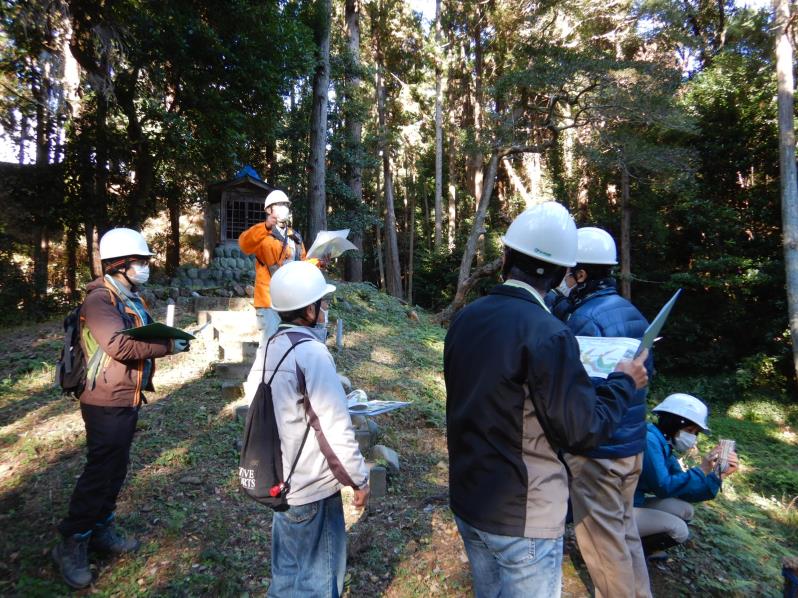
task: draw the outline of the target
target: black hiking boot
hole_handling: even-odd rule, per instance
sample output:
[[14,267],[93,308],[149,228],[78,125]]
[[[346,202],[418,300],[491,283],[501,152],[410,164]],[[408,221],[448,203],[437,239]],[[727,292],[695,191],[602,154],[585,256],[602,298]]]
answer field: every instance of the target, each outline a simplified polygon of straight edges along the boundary
[[75,589],[87,588],[92,583],[92,576],[89,566],[87,550],[91,535],[91,531],[82,534],[77,534],[64,538],[62,542],[55,546],[52,551],[53,560],[59,568],[62,577],[66,584]]
[[114,515],[112,514],[102,523],[96,524],[91,537],[89,548],[94,551],[117,554],[118,555],[134,552],[140,547],[140,542],[134,538],[129,538],[123,535],[119,534],[114,524]]

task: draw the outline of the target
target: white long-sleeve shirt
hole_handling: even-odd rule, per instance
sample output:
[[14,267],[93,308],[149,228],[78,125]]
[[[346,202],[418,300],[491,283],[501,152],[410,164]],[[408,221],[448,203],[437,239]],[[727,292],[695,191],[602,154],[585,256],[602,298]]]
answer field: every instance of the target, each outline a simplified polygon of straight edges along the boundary
[[[268,381],[279,361],[292,345],[285,330],[297,336],[314,339],[297,345],[283,361],[271,384],[271,388],[281,445],[284,476],[288,476],[293,461],[299,449],[308,421],[313,424],[290,482],[290,490],[287,496],[289,505],[302,505],[329,497],[346,485],[360,488],[368,482],[368,470],[358,445],[348,411],[347,400],[337,374],[333,359],[325,345],[317,340],[310,330],[303,327],[293,326],[282,330],[269,342],[264,373],[264,344],[259,348],[245,386],[245,396],[251,402],[262,379]],[[306,412],[296,373],[296,364],[304,375],[310,410]]]

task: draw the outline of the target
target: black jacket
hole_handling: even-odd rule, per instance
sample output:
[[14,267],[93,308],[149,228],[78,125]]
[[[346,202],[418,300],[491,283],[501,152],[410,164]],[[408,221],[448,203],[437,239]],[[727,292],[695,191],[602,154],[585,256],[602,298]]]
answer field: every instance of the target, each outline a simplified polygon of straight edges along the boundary
[[564,466],[557,457],[557,449],[580,452],[594,448],[611,437],[624,411],[636,400],[633,380],[625,374],[611,374],[607,380],[590,379],[581,364],[577,341],[565,325],[547,312],[527,290],[502,284],[461,311],[452,322],[445,341],[444,368],[447,393],[447,417],[451,507],[457,515],[475,527],[488,532],[519,537],[556,538],[563,534],[567,495],[567,479]]

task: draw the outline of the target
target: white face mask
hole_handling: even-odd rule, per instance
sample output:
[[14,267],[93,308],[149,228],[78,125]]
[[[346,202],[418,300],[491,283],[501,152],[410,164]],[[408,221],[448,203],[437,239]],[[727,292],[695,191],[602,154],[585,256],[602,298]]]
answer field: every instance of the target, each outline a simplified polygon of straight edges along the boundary
[[272,209],[272,213],[276,219],[279,223],[283,223],[287,221],[290,216],[290,208],[286,205],[275,205]]
[[129,266],[127,277],[132,284],[137,285],[143,285],[148,281],[150,273],[149,265],[142,266],[134,263]]
[[567,277],[562,280],[562,281],[558,287],[557,286],[557,291],[559,291],[563,296],[568,297],[568,296],[574,287],[569,287],[566,282]]
[[319,316],[316,325],[311,329],[314,335],[320,342],[325,343],[328,336],[327,321],[328,314],[328,310],[320,309]]
[[697,439],[697,435],[688,432],[684,430],[680,430],[676,435],[673,440],[674,449],[678,452],[682,453],[688,451],[696,445]]

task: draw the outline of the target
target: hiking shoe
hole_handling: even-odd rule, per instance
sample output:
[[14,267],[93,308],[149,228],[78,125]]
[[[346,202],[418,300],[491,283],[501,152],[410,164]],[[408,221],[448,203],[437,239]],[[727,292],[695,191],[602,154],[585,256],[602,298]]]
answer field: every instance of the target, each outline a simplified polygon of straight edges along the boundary
[[114,517],[112,513],[105,522],[96,524],[91,537],[89,548],[94,551],[112,553],[118,555],[137,551],[140,546],[140,542],[134,538],[130,538],[120,534],[117,530],[114,524]]
[[59,569],[65,583],[75,589],[81,589],[89,586],[92,581],[92,575],[89,566],[87,550],[91,535],[91,531],[81,534],[77,534],[67,537],[52,549],[52,557]]

